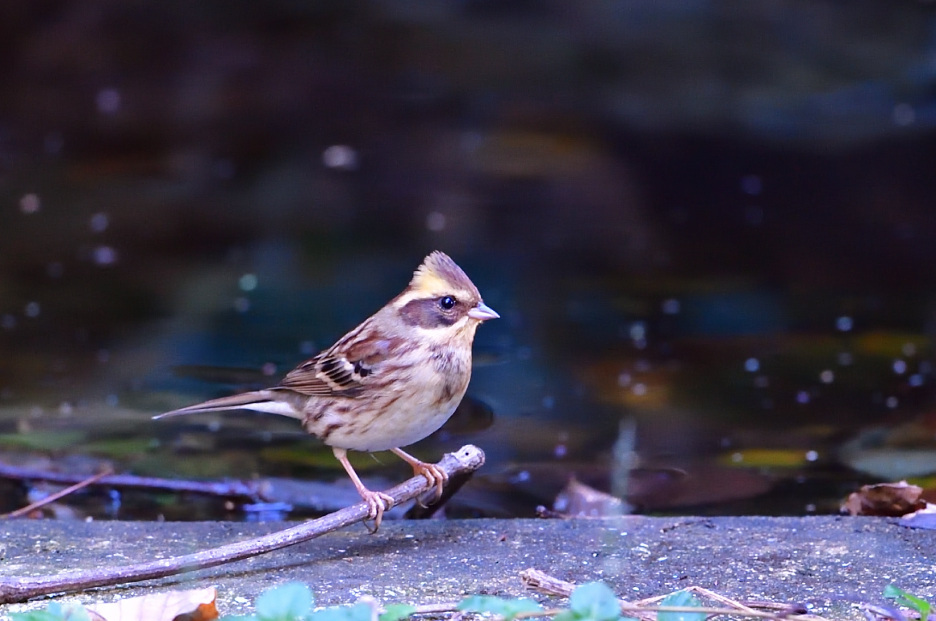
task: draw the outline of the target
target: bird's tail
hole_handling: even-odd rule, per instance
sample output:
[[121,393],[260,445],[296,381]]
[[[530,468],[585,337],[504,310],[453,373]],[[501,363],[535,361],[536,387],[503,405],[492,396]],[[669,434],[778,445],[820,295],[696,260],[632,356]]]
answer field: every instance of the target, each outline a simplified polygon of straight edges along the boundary
[[262,390],[251,392],[243,393],[211,400],[163,413],[152,418],[159,419],[192,414],[238,409],[245,409],[276,414],[301,419],[303,418],[302,412],[291,404],[284,396],[270,390]]

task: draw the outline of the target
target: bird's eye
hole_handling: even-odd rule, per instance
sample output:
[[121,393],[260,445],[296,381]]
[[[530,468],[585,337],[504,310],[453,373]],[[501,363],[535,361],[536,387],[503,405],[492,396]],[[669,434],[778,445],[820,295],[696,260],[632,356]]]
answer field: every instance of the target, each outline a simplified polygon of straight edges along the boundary
[[450,296],[445,296],[439,299],[439,304],[440,308],[447,311],[452,309],[456,305],[456,301],[454,297]]

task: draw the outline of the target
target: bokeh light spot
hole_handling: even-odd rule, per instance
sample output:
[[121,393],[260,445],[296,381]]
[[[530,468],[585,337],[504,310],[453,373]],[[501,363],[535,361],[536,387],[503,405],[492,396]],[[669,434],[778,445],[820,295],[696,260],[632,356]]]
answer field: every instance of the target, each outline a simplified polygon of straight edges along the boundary
[[446,225],[446,216],[440,212],[434,211],[428,214],[426,218],[426,226],[428,230],[435,232],[439,232],[445,229]]
[[358,155],[355,149],[346,145],[332,145],[324,150],[322,156],[322,160],[325,166],[333,169],[350,171],[357,169],[358,163]]
[[238,282],[239,288],[243,291],[247,292],[255,290],[258,284],[258,279],[256,275],[252,273],[246,273],[240,277]]
[[95,100],[97,108],[100,113],[110,115],[114,114],[120,109],[121,103],[121,96],[118,90],[114,88],[105,88],[98,92]]
[[38,195],[30,193],[25,195],[20,199],[19,206],[21,212],[25,214],[35,214],[40,210],[41,204]]
[[118,258],[116,250],[110,246],[103,245],[95,248],[93,252],[93,259],[94,263],[101,266],[105,266],[114,264],[117,262]]
[[100,212],[93,214],[90,220],[90,227],[93,232],[98,233],[105,231],[109,224],[109,217],[104,212]]
[[679,314],[681,309],[681,305],[679,300],[674,298],[670,298],[663,301],[661,308],[663,314],[668,315],[674,315]]

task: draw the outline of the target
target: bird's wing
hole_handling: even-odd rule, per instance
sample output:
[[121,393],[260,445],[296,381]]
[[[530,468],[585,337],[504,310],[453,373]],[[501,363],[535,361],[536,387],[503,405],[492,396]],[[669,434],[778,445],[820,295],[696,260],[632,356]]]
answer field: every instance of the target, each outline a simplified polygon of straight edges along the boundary
[[284,388],[309,396],[355,396],[371,381],[373,368],[387,358],[391,348],[390,341],[369,336],[363,336],[358,331],[355,338],[344,338],[328,350],[303,363],[287,374],[277,388]]

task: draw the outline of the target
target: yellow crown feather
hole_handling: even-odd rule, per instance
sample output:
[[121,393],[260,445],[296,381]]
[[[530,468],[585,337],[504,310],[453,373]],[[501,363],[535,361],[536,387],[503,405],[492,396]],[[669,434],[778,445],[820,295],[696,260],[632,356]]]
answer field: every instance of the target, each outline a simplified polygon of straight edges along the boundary
[[430,295],[443,295],[449,293],[464,292],[480,300],[480,293],[462,269],[447,255],[437,250],[429,254],[415,272],[410,284],[411,289]]

